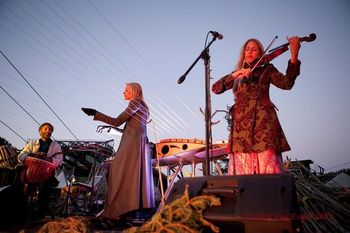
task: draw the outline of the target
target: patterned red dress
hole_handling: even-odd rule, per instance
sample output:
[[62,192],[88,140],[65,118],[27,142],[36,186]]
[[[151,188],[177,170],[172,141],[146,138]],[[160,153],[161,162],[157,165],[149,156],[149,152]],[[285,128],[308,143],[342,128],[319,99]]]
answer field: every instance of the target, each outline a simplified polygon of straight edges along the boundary
[[[275,105],[271,102],[269,94],[270,83],[281,89],[289,90],[294,86],[295,80],[300,73],[300,61],[293,63],[289,61],[285,75],[278,71],[271,63],[254,70],[250,78],[241,79],[234,82],[228,82],[230,74],[222,78],[213,84],[212,91],[218,95],[232,88],[235,96],[235,103],[231,108],[230,112],[232,117],[232,121],[228,147],[229,152],[238,158],[241,155],[245,158],[233,161],[242,164],[232,164],[236,170],[236,174],[265,173],[281,173],[281,153],[291,149],[284,134],[277,116]],[[275,158],[267,159],[262,157],[267,155],[271,158],[271,153],[275,156],[280,156],[280,158]],[[254,157],[255,162],[249,161],[247,153]],[[242,167],[244,171],[237,171]],[[272,169],[267,167],[272,165]],[[248,168],[244,166],[252,166]]]

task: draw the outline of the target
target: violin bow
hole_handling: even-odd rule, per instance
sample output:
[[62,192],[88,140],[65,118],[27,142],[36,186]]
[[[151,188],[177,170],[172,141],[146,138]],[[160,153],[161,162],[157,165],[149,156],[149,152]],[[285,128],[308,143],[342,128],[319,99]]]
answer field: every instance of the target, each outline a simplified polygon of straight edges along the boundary
[[260,58],[255,64],[251,70],[252,73],[253,71],[258,65],[262,59],[266,56],[267,52],[270,48],[274,42],[275,42],[278,37],[279,36],[275,36],[273,40],[271,41],[269,45],[265,50]]

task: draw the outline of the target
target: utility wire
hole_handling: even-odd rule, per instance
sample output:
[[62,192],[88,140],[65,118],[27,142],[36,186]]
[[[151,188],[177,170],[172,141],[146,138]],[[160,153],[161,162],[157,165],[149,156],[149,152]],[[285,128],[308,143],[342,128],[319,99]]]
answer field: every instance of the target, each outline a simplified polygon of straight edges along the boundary
[[23,109],[21,110],[24,110],[39,126],[40,124],[27,110],[17,101],[0,85],[0,87],[13,101]]
[[[88,1],[91,6],[102,18],[122,39],[128,46],[144,63],[155,75],[156,77],[160,79],[163,84],[166,85],[166,83],[164,79],[159,74],[150,64],[138,51],[123,35],[104,15],[103,16],[102,12],[89,0]],[[196,115],[192,110],[182,99],[179,95],[175,93],[175,94],[184,107],[196,118],[198,117]],[[188,128],[190,129],[189,125]],[[188,124],[186,123],[185,123],[186,125]]]
[[26,140],[11,128],[5,123],[1,120],[0,121],[0,122],[13,132],[15,134],[19,137],[25,142],[27,143],[27,140]]
[[339,167],[349,164],[350,164],[350,162],[346,162],[348,163],[344,163],[330,168],[326,169],[326,171],[332,170]]
[[[110,55],[124,68],[130,73],[130,76],[135,76],[128,67],[124,64],[117,58],[100,42],[98,40],[93,34],[89,32],[89,30],[85,28],[82,24],[65,10],[58,2],[54,1],[55,4],[63,11],[83,30],[99,45]],[[47,5],[55,14],[59,17],[73,30],[78,33],[80,37],[89,43],[89,45],[93,48],[109,62],[112,66],[117,68],[117,70],[121,72],[126,76],[129,76],[123,72],[114,65],[107,56],[106,56],[94,46],[85,39],[86,38],[79,33],[78,32],[78,30],[74,30],[73,26],[69,24],[65,18],[61,17],[53,8]],[[137,51],[131,44],[127,45],[138,55],[136,56],[140,57],[149,68],[151,66],[150,65]],[[160,107],[165,113],[165,114],[169,115],[169,118],[175,120],[179,127],[183,127],[183,125],[178,122],[169,112],[164,110],[165,108]],[[115,29],[113,30],[118,32],[118,33],[126,43],[129,43],[128,42],[119,31],[115,28],[112,29]],[[103,17],[104,17],[100,11],[95,7],[92,5],[93,8]],[[105,22],[106,20],[110,26],[113,27],[106,18],[104,18]],[[191,129],[186,123],[184,125],[189,127],[186,128],[191,130]],[[127,81],[122,75],[121,77],[127,82]],[[157,115],[159,113],[162,118],[161,113],[157,111]],[[171,108],[169,106],[165,105],[167,108]],[[152,68],[150,69],[154,72],[155,72]],[[185,121],[181,119],[183,123]],[[159,105],[158,101],[156,103]],[[170,124],[168,125],[172,125],[174,124]]]
[[[78,21],[71,16],[70,16],[68,12],[63,9],[58,3],[54,2],[56,4],[77,23],[80,27],[84,29],[85,32],[89,33],[89,34],[97,43],[103,47],[105,51],[106,51],[110,54],[112,54],[111,52],[100,43],[98,41],[96,37],[92,36],[93,34],[88,32],[88,30],[81,25]],[[169,118],[175,120],[175,121],[180,127],[175,129],[178,130],[185,127],[183,126],[188,126],[184,128],[190,129],[191,129],[181,117],[180,118],[181,122],[185,123],[183,124],[179,123],[178,120],[176,120],[173,116],[175,115],[171,115],[170,112],[166,111],[165,112],[168,116],[169,114]],[[67,34],[64,30],[51,20],[48,18],[46,14],[38,9],[38,8],[31,4],[32,7],[36,9],[47,18],[57,27],[68,36],[70,34]],[[50,9],[52,11],[60,18],[73,30],[76,32],[78,30],[74,30],[73,26],[69,24],[68,20],[63,20],[63,18],[51,7],[47,5]],[[25,13],[31,17],[43,27],[44,27],[48,30],[49,30],[47,27],[40,23],[41,22],[32,16],[25,10],[21,7],[20,7]],[[136,50],[130,43],[129,45],[140,58],[140,55],[142,59],[149,67],[150,65]],[[121,65],[130,73],[132,74],[130,70],[126,68],[128,67],[122,63],[122,62],[118,60]],[[103,53],[99,52],[111,64],[113,64]],[[77,54],[82,58],[71,46],[68,46],[71,50]],[[51,41],[47,36],[45,36],[40,32],[40,35],[50,41]],[[97,48],[90,43],[87,43],[91,46],[97,51],[99,51]],[[24,19],[14,12],[10,11],[13,13],[19,18]],[[128,76],[128,75],[120,70],[115,66],[116,68],[126,76]],[[58,44],[52,41],[52,43],[58,48]],[[51,49],[48,49],[52,52],[60,58],[61,58],[58,54],[54,53]],[[86,41],[83,36],[79,33],[78,33],[80,37]],[[174,126],[176,124],[166,124],[170,126]],[[165,104],[163,105],[165,105],[167,109],[171,108]],[[158,126],[162,125],[161,119]],[[91,73],[93,71],[89,69],[89,65],[87,71],[88,69]],[[164,116],[160,115],[160,118],[164,118]],[[39,32],[35,28],[33,29],[39,33]],[[127,42],[125,38],[123,36],[122,38]],[[93,65],[90,66],[97,68],[96,69],[98,68]],[[83,64],[79,62],[79,64],[83,66]],[[71,37],[68,37],[73,40],[75,40]],[[157,114],[162,114],[157,111]],[[159,105],[158,101],[157,103],[156,101],[157,105]],[[176,114],[177,118],[179,118],[178,114],[177,116]],[[173,130],[167,129],[169,130],[174,132]],[[86,51],[83,47],[80,48],[84,49]],[[154,71],[153,69],[150,70]],[[64,43],[66,45],[68,44]],[[157,76],[159,76],[158,73]],[[161,109],[164,110],[164,108]],[[92,63],[87,63],[90,64]]]
[[0,52],[4,57],[11,65],[16,71],[25,81],[38,96],[45,104],[51,111],[59,120],[73,136],[78,142],[79,140],[75,135],[69,128],[56,113],[42,97],[29,82],[21,73],[12,62],[8,59],[4,53],[0,50]]

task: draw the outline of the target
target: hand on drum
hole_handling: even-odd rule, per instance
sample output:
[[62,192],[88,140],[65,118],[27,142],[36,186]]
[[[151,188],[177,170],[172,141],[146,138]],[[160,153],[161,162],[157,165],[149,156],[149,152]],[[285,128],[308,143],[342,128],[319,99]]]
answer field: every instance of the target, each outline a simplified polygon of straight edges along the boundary
[[52,158],[51,157],[47,157],[45,153],[43,152],[38,152],[36,153],[32,153],[28,155],[31,157],[32,157],[44,160],[50,162],[52,162]]

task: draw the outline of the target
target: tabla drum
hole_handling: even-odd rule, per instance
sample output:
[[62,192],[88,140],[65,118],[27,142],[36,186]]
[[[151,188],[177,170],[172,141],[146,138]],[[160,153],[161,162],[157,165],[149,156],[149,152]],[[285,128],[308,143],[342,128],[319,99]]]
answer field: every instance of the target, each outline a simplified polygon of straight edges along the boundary
[[56,168],[56,165],[50,162],[40,159],[32,157],[26,157],[24,161],[24,165],[25,167],[21,179],[22,177],[22,182],[29,185],[41,185],[45,184],[54,173]]

